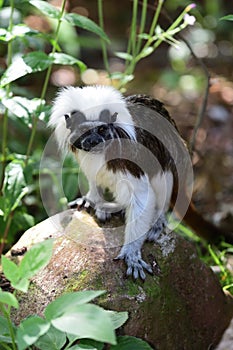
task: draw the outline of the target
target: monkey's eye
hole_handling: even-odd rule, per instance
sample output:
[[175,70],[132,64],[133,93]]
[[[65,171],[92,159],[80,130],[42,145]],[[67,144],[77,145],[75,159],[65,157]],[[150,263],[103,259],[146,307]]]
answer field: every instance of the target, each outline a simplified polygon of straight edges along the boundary
[[105,133],[108,127],[106,126],[108,125],[102,125],[98,127],[98,132],[100,135]]

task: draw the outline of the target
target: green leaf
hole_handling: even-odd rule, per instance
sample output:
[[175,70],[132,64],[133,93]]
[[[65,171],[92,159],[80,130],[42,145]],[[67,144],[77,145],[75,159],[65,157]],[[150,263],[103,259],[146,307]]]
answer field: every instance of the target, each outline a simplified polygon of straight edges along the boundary
[[29,283],[28,279],[25,278],[21,276],[19,269],[19,267],[12,261],[8,259],[4,256],[2,256],[2,267],[4,274],[6,277],[10,282],[13,288],[25,292],[28,290]]
[[65,14],[62,19],[64,21],[66,21],[71,24],[76,26],[94,33],[101,37],[104,40],[108,42],[110,42],[109,38],[108,37],[104,31],[94,22],[88,18],[84,16],[74,13],[67,13],[69,14]]
[[148,56],[154,51],[153,47],[148,47],[144,49],[143,49],[141,53],[139,54],[140,58],[143,58]]
[[1,28],[0,31],[0,40],[7,42],[8,42],[16,38],[17,37],[23,37],[27,35],[30,36],[39,34],[39,32],[30,28],[27,26],[23,24],[14,25],[11,31]]
[[39,338],[41,336],[46,333],[49,329],[50,325],[47,321],[43,319],[38,316],[31,316],[21,322],[17,330],[16,336],[18,348],[18,350],[23,350],[27,348],[31,345],[35,343]]
[[116,329],[120,327],[125,323],[128,318],[128,313],[126,312],[120,312],[110,311],[106,311],[109,315],[111,319],[114,329]]
[[23,167],[22,162],[16,161],[11,161],[7,166],[5,170],[5,176],[3,188],[3,192],[5,199],[5,206],[4,210],[5,220],[11,211],[12,212],[18,206],[21,200],[28,192],[28,188],[26,185],[24,176],[23,171]]
[[233,21],[233,14],[228,14],[230,15],[227,15],[223,17],[220,18],[220,20],[224,20]]
[[66,294],[59,297],[48,305],[45,310],[45,316],[47,320],[51,320],[61,316],[66,313],[72,311],[74,306],[81,305],[89,302],[96,298],[104,293],[104,291],[82,291],[78,292],[75,292]]
[[5,276],[11,283],[12,284],[18,280],[20,275],[19,274],[19,270],[17,265],[12,261],[8,259],[3,255],[2,255],[1,259],[2,269]]
[[35,344],[36,348],[37,348],[41,350],[57,350],[62,349],[66,342],[66,334],[58,330],[51,326],[47,333],[43,335],[37,340]]
[[51,18],[58,19],[60,19],[61,13],[57,8],[51,5],[51,4],[46,1],[34,0],[29,0],[29,3],[38,9],[45,15]]
[[138,35],[139,38],[147,40],[152,37],[148,34],[146,33],[142,33]]
[[2,291],[0,289],[0,303],[3,303],[13,307],[17,309],[18,309],[19,305],[17,300],[15,296],[11,293]]
[[52,53],[48,55],[53,59],[53,63],[57,64],[66,65],[72,65],[77,64],[81,71],[81,72],[85,71],[87,67],[86,66],[83,62],[74,57],[71,56],[67,54],[61,53]]
[[106,311],[100,307],[95,305],[89,304],[85,304],[81,305],[78,305],[70,309],[64,314],[60,317],[51,320],[52,325],[56,328],[62,331],[76,335],[80,338],[90,338],[99,341],[106,342],[112,344],[116,344],[115,334],[111,320]]
[[0,335],[8,335],[9,333],[9,329],[7,319],[0,315]]
[[79,343],[78,345],[74,345],[70,347],[69,346],[69,350],[97,350],[99,349],[90,345],[84,345]]
[[79,341],[79,346],[91,346],[91,349],[99,350],[103,350],[104,346],[104,343],[95,341],[96,340],[88,339],[83,339]]
[[36,273],[47,265],[51,258],[53,249],[53,240],[49,239],[51,240],[46,240],[35,245],[26,253],[19,266],[19,272],[21,277],[24,278],[28,279],[34,276]]
[[110,350],[149,350],[153,350],[151,346],[149,344],[142,340],[141,339],[130,336],[120,336],[118,337],[117,338],[117,345],[114,345],[110,347]]
[[115,55],[120,58],[125,60],[132,61],[133,57],[132,55],[126,52],[116,52]]
[[8,84],[28,74],[29,74],[42,71],[48,68],[53,62],[52,58],[51,58],[43,52],[41,51],[34,51],[16,59],[13,62],[8,68],[3,75],[1,81],[1,87],[3,87]]

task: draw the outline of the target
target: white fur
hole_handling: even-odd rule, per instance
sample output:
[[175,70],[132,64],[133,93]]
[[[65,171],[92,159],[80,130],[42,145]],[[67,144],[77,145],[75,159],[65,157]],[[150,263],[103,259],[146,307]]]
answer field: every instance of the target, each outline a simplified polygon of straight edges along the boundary
[[[89,183],[89,192],[83,197],[83,201],[88,201],[95,204],[96,213],[99,217],[103,217],[104,200],[98,190],[100,186],[104,189],[109,188],[113,195],[118,206],[126,210],[126,218],[125,241],[118,258],[126,260],[128,267],[127,274],[133,274],[136,279],[139,275],[143,279],[145,278],[144,269],[151,273],[151,267],[142,260],[140,250],[148,232],[155,223],[155,217],[159,218],[160,214],[166,211],[170,200],[173,184],[173,177],[170,171],[163,174],[156,174],[150,180],[147,174],[138,178],[134,177],[131,173],[127,172],[118,171],[114,173],[108,170],[106,166],[104,154],[86,152],[82,150],[78,150],[76,154],[77,159],[80,166],[87,178]],[[136,140],[135,130],[132,118],[127,108],[126,103],[122,95],[116,90],[111,87],[103,86],[90,86],[82,88],[69,87],[64,89],[60,92],[55,100],[53,109],[49,125],[55,128],[56,137],[60,148],[64,147],[68,141],[70,131],[66,127],[65,119],[64,115],[76,110],[81,111],[89,121],[98,121],[100,113],[103,109],[108,109],[112,115],[117,112],[117,118],[116,123],[121,125],[129,135],[131,139]]]
[[117,113],[116,123],[120,124],[126,131],[132,139],[136,139],[132,118],[126,106],[124,98],[119,91],[109,86],[87,86],[82,88],[76,87],[67,87],[60,91],[55,99],[51,117],[50,119],[49,126],[55,127],[55,132],[56,138],[61,149],[64,147],[70,132],[66,129],[66,125],[64,115],[76,110],[83,112],[87,119],[90,121],[98,120],[101,111],[105,109],[109,109],[111,114]]

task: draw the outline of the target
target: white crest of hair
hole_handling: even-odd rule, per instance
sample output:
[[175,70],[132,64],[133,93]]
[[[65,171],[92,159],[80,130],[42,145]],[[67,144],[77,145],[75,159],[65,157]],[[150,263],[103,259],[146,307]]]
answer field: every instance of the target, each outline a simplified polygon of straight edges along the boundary
[[76,110],[81,111],[89,121],[99,120],[100,112],[105,109],[109,110],[111,114],[117,113],[116,124],[119,124],[128,134],[131,139],[136,140],[136,137],[133,120],[127,108],[123,95],[117,90],[110,86],[87,86],[82,88],[70,86],[62,89],[58,94],[55,100],[49,125],[56,128],[55,133],[60,146],[63,147],[65,142],[64,138],[67,139],[69,132],[66,128],[64,115]]

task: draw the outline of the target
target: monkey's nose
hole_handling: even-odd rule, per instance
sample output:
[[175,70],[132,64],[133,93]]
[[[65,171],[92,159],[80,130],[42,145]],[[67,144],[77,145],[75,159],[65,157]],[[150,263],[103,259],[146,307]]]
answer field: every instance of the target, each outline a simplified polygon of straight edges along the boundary
[[83,150],[88,151],[95,151],[97,152],[103,149],[104,144],[104,140],[101,136],[97,135],[91,135],[85,138],[81,141],[81,146]]

